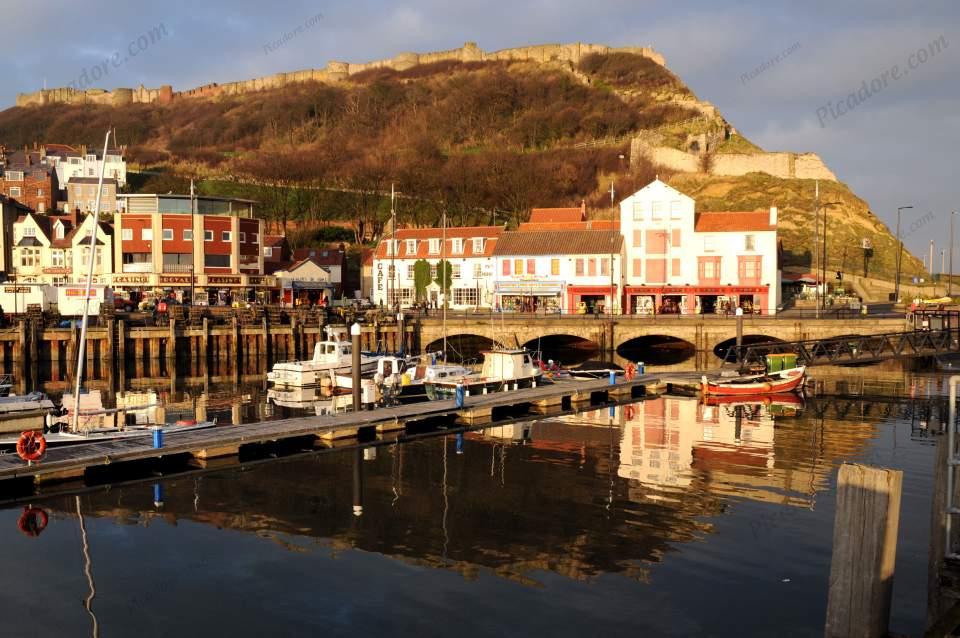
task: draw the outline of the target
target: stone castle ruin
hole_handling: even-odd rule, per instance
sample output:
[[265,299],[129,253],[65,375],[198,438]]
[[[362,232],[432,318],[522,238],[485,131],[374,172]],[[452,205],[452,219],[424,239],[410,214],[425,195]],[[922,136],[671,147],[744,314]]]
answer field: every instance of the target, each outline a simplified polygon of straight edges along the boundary
[[583,43],[538,45],[485,52],[473,42],[469,42],[459,49],[421,54],[406,51],[388,59],[359,64],[331,61],[323,69],[311,69],[275,74],[250,80],[220,84],[215,83],[176,93],[169,84],[153,89],[141,86],[135,89],[121,88],[110,91],[99,89],[78,90],[66,87],[42,90],[17,96],[16,106],[25,107],[53,104],[93,104],[115,106],[137,103],[150,103],[167,104],[179,99],[190,98],[212,98],[229,95],[237,95],[261,90],[281,88],[290,84],[314,81],[329,83],[339,82],[364,71],[384,68],[402,71],[421,64],[449,61],[471,62],[492,61],[530,61],[544,63],[553,61],[568,62],[575,65],[585,56],[594,53],[603,54],[622,52],[644,56],[665,67],[664,57],[649,47],[615,47]]

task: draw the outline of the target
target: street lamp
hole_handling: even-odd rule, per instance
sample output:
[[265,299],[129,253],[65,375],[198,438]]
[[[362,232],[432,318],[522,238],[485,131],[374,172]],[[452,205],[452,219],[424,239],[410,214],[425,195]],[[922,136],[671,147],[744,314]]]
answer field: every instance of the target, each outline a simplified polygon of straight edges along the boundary
[[949,266],[948,285],[947,296],[952,296],[953,261],[954,230],[954,221],[957,211],[951,211],[950,235],[949,258]]
[[900,280],[901,264],[903,244],[900,237],[900,230],[901,214],[902,210],[912,209],[913,205],[897,207],[897,218],[896,237],[898,246],[898,250],[896,260],[895,290],[894,293],[894,303],[899,302],[900,296]]

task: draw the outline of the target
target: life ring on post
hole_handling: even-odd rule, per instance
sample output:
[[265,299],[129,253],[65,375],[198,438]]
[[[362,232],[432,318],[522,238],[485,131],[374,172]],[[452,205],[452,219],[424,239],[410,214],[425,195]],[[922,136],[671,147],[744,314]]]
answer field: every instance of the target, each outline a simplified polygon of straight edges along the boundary
[[626,420],[631,421],[635,418],[635,409],[633,405],[627,405],[624,409],[624,415]]
[[26,506],[18,521],[18,528],[24,534],[31,537],[37,537],[46,527],[48,523],[48,515],[43,509],[34,507]]
[[21,459],[28,461],[36,461],[40,459],[44,456],[47,446],[46,441],[42,433],[34,431],[24,431],[18,440],[16,446],[16,450]]
[[629,363],[626,368],[625,375],[628,380],[633,378],[636,374],[637,370],[636,366],[632,363]]

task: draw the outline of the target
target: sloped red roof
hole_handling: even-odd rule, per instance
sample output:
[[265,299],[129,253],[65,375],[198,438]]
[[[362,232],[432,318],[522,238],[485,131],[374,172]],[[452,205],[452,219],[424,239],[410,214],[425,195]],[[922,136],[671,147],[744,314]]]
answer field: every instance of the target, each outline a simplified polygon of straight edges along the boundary
[[263,240],[265,246],[272,247],[282,246],[286,240],[285,236],[281,235],[264,235]]
[[502,256],[597,254],[620,253],[623,241],[622,235],[618,231],[582,230],[565,230],[561,231],[517,232],[507,232],[502,235],[494,254]]
[[619,230],[620,226],[619,220],[588,220],[577,222],[554,222],[550,223],[528,222],[521,223],[518,228],[520,232],[543,231],[578,230]]
[[[479,227],[454,227],[444,230],[440,228],[398,229],[395,238],[400,244],[396,258],[432,258],[437,259],[443,256],[454,258],[473,257],[484,256],[488,257],[492,255],[497,239],[505,230],[500,226],[481,226]],[[444,231],[448,245],[438,253],[429,253],[429,239],[441,239],[444,235]],[[379,243],[376,249],[376,258],[381,259],[389,257],[387,250],[388,237]],[[451,240],[456,238],[464,239],[463,253],[456,253],[452,252]],[[485,239],[482,253],[474,253],[472,238],[481,238]],[[407,253],[406,240],[413,239],[417,240],[416,251],[412,253]]]
[[530,223],[547,223],[570,222],[579,222],[584,220],[585,216],[585,211],[580,207],[574,208],[533,208],[529,220]]
[[770,211],[729,212],[725,211],[704,211],[696,214],[695,227],[695,232],[733,232],[756,231],[776,231],[776,225],[770,225]]
[[311,258],[316,264],[321,266],[342,265],[345,259],[345,253],[339,250],[333,249],[302,248],[293,251],[293,261],[300,262]]

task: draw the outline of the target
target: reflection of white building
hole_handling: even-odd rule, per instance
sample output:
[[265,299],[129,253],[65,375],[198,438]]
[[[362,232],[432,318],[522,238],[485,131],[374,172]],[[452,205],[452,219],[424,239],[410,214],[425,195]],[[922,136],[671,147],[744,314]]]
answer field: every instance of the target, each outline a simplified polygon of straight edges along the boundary
[[619,476],[659,488],[679,488],[689,486],[695,470],[709,469],[716,465],[732,465],[766,470],[773,467],[774,420],[764,408],[741,410],[739,420],[735,406],[703,406],[697,398],[677,397],[659,397],[623,407],[623,434],[621,442]]

